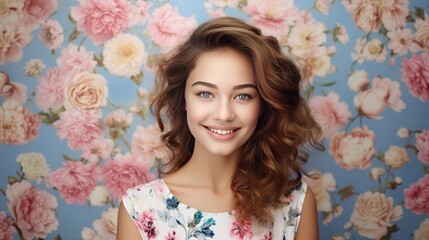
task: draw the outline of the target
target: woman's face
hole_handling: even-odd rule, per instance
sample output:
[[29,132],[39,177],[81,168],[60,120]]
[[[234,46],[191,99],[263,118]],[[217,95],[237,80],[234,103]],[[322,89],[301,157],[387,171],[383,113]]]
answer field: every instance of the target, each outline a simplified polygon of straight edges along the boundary
[[188,127],[195,139],[195,146],[194,151],[202,151],[202,153],[217,156],[228,156],[240,150],[243,145],[247,142],[254,132],[256,127],[260,111],[261,103],[260,97],[257,89],[251,61],[245,56],[240,53],[229,48],[223,48],[207,52],[201,55],[197,61],[195,67],[191,72],[186,82],[185,95]]

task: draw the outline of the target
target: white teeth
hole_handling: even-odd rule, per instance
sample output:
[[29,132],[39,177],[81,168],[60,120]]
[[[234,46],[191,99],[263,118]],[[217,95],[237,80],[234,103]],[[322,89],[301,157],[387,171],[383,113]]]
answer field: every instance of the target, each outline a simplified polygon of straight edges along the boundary
[[235,131],[233,130],[228,130],[212,129],[210,127],[210,131],[211,131],[218,134],[225,135],[230,134]]

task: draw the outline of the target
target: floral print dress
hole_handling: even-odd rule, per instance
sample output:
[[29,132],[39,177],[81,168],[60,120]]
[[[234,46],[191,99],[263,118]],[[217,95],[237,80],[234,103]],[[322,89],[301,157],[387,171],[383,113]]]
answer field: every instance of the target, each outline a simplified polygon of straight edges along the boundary
[[307,185],[303,182],[287,197],[288,205],[280,208],[273,209],[273,214],[274,222],[268,226],[261,226],[256,220],[252,221],[248,220],[241,224],[238,223],[234,211],[221,213],[211,213],[198,210],[180,202],[171,192],[163,179],[158,179],[151,182],[129,189],[123,197],[123,203],[128,213],[138,228],[143,240],[161,239],[164,240],[190,240],[194,239],[201,240],[219,239],[223,240],[230,239],[238,239],[245,240],[249,239],[266,240],[293,240],[297,231],[303,203],[307,189]]

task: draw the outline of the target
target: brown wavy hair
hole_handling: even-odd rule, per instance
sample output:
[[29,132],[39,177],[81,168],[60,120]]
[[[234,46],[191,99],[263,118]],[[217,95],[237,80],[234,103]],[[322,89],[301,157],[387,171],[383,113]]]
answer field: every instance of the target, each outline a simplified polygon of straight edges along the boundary
[[321,129],[312,116],[309,108],[300,92],[302,78],[300,70],[292,59],[284,54],[276,38],[262,35],[260,30],[238,19],[230,17],[221,17],[209,21],[199,26],[185,43],[160,60],[157,81],[156,94],[151,105],[151,109],[157,120],[160,128],[164,131],[164,121],[168,121],[170,127],[163,136],[163,141],[172,153],[172,158],[166,164],[166,168],[159,168],[160,175],[174,172],[186,164],[192,154],[194,146],[194,139],[188,127],[185,109],[185,84],[199,57],[204,53],[215,49],[228,47],[241,53],[251,59],[255,76],[257,88],[261,97],[261,105],[262,113],[259,118],[255,132],[244,146],[240,162],[231,186],[235,194],[237,215],[239,222],[249,217],[254,217],[262,223],[268,223],[272,221],[270,209],[285,204],[279,199],[286,194],[290,193],[301,181],[303,171],[302,166],[307,160],[303,147],[310,145],[322,151],[323,146],[317,142],[321,135]]

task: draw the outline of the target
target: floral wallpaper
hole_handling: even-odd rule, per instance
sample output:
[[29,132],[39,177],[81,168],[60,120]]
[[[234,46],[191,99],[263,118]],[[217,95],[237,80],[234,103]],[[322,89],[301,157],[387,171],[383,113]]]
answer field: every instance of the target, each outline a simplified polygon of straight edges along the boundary
[[410,0],[309,0],[305,1],[281,0],[157,0],[153,1],[133,0],[0,0],[0,239],[115,239],[119,199],[126,189],[156,178],[156,164],[169,156],[162,147],[159,137],[161,133],[148,109],[154,85],[154,74],[160,54],[166,53],[182,42],[199,24],[211,18],[226,15],[241,18],[278,38],[284,50],[299,62],[306,80],[303,91],[317,120],[323,127],[326,152],[312,154],[307,170],[320,176],[317,180],[307,179],[317,198],[320,227],[320,239],[429,239],[429,6],[426,1]]

